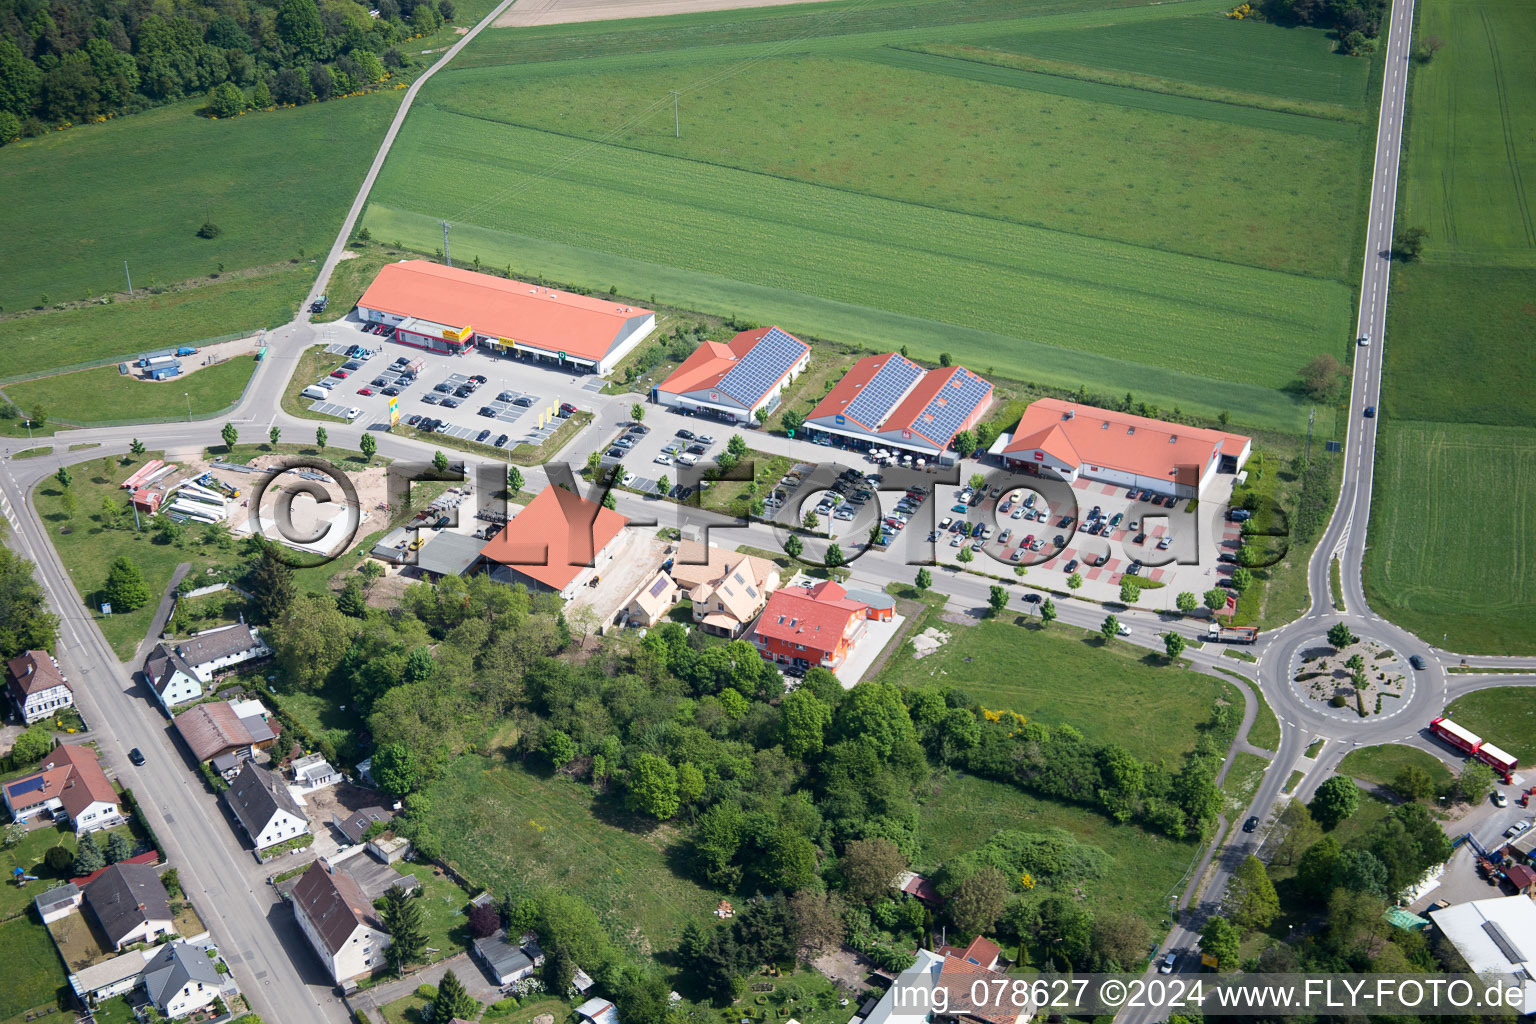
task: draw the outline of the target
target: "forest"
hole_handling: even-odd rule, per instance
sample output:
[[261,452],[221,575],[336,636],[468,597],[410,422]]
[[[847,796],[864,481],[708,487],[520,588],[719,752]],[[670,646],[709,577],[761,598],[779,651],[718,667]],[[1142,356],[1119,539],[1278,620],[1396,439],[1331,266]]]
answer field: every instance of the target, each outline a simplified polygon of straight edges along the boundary
[[239,0],[150,2],[146,0],[0,0],[0,144],[58,126],[103,120],[190,97],[207,96],[206,114],[223,117],[278,105],[322,101],[374,87],[411,61],[395,44],[435,31],[456,14],[452,0],[377,0],[376,6],[351,0]]

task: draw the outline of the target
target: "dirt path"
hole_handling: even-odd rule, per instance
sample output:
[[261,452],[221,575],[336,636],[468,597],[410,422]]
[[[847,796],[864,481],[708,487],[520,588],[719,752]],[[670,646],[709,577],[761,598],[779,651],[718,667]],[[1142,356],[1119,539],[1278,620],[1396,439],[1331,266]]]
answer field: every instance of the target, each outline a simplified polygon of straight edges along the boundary
[[665,15],[784,5],[811,2],[816,0],[518,0],[493,23],[495,28],[545,25],[661,16]]

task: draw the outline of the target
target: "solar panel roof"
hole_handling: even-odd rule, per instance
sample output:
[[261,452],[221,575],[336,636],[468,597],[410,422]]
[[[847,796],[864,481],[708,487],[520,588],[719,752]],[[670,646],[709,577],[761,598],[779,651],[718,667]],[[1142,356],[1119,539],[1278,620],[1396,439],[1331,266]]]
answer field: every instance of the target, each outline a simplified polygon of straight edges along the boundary
[[913,425],[920,433],[944,444],[958,432],[962,423],[986,396],[991,384],[964,368],[959,368],[952,378],[930,401]]
[[774,326],[759,340],[737,364],[728,371],[717,386],[717,390],[721,391],[747,406],[752,406],[785,375],[807,349],[806,344]]
[[666,588],[669,582],[667,578],[659,576],[649,589],[650,596],[655,597],[660,595]]
[[844,411],[845,416],[867,427],[876,427],[885,419],[923,374],[923,370],[913,362],[899,355],[892,355],[875,375],[849,403]]
[[31,778],[25,779],[10,786],[9,791],[14,797],[43,789],[45,785],[45,777],[40,774]]

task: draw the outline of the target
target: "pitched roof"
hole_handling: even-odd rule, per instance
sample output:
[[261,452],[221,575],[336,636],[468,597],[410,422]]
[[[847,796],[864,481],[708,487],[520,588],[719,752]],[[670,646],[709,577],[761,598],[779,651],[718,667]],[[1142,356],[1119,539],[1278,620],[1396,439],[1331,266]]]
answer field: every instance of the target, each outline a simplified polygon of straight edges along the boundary
[[155,869],[146,865],[121,862],[107,867],[92,881],[83,887],[84,901],[92,910],[106,935],[115,946],[137,927],[149,921],[163,922],[172,920],[172,916],[166,892]]
[[767,327],[739,333],[727,344],[705,341],[658,387],[659,391],[676,394],[716,391],[744,408],[753,408],[788,375],[794,367],[810,350],[805,343],[777,327]]
[[[996,1001],[979,995],[984,992],[996,992],[996,985],[990,983],[994,979],[1005,981],[1005,976],[964,959],[946,956],[941,963],[939,976],[935,987],[945,989],[948,997],[948,1015],[966,1017],[992,1024],[1013,1024],[1023,1014],[1030,1010],[1029,1006],[1014,1007],[1009,1000]],[[978,980],[984,982],[980,987],[976,984]]]
[[79,894],[79,887],[72,883],[63,883],[38,895],[34,901],[40,915],[64,905],[74,903],[76,898]]
[[833,581],[824,581],[813,588],[789,587],[774,591],[755,627],[757,634],[785,642],[799,644],[813,650],[830,651],[835,649],[853,617],[864,613],[866,605],[847,598],[845,589]]
[[197,760],[204,761],[230,750],[251,745],[255,740],[228,702],[219,701],[196,705],[173,718],[174,724]]
[[505,976],[532,966],[532,961],[517,945],[509,943],[504,929],[499,929],[496,933],[490,936],[475,939],[473,943],[474,949],[499,977]]
[[993,389],[991,383],[961,366],[953,366],[927,372],[882,424],[882,432],[906,430],[927,440],[941,450],[946,448],[971,415],[990,402]]
[[636,605],[649,616],[657,616],[676,601],[677,585],[665,571],[660,571],[645,583],[636,594],[633,600]]
[[7,662],[7,671],[11,687],[23,698],[37,692],[59,686],[69,686],[56,662],[45,650],[29,650]]
[[807,420],[832,420],[839,428],[854,428],[873,435],[902,435],[904,440],[919,438],[940,451],[946,448],[968,419],[991,402],[993,389],[990,382],[959,365],[929,371],[897,353],[885,353],[860,359],[808,415]]
[[95,802],[118,804],[119,796],[101,766],[95,751],[83,745],[59,745],[40,763],[45,773],[62,768],[68,770],[59,795],[64,808],[71,817],[76,817]]
[[224,794],[226,802],[239,819],[253,839],[263,831],[278,811],[282,811],[307,822],[307,815],[290,793],[280,776],[261,767],[250,761],[246,761]]
[[628,524],[627,518],[562,488],[550,484],[508,523],[506,529],[484,545],[482,555],[555,590],[563,590]]
[[856,362],[836,385],[817,405],[806,418],[811,420],[841,417],[873,433],[907,395],[922,377],[923,368],[895,352],[868,356]]
[[209,957],[200,949],[182,941],[175,941],[161,946],[144,967],[141,975],[148,995],[159,1006],[163,1006],[188,983],[200,983],[213,990],[222,986],[222,980]]
[[1219,451],[1237,457],[1250,442],[1248,437],[1042,397],[1031,403],[1022,415],[1012,441],[1003,448],[1003,453],[1018,456],[1040,450],[1071,467],[1090,465],[1198,486],[1200,474]]
[[346,875],[327,871],[319,862],[314,862],[300,877],[291,894],[296,911],[304,913],[331,956],[343,948],[359,924],[380,930],[383,926],[357,883]]
[[[744,555],[736,555],[725,562],[720,577],[710,582],[700,584],[690,591],[690,600],[702,608],[713,602],[717,602],[724,606],[724,613],[737,624],[748,622],[768,599],[762,580],[755,573],[752,562],[766,563],[772,570],[772,563]],[[719,609],[713,609],[710,614],[717,615],[721,613]]]
[[206,665],[223,658],[250,650],[261,645],[260,639],[248,625],[241,623],[198,634],[175,643],[174,650],[189,664],[195,666]]
[[692,541],[684,541],[679,545],[670,574],[682,589],[691,590],[701,584],[714,582],[724,578],[728,567],[745,568],[746,575],[765,589],[770,589],[777,580],[777,567],[770,560]]
[[384,266],[358,302],[359,307],[430,320],[458,328],[470,327],[482,335],[505,338],[550,352],[563,351],[592,361],[602,360],[632,322],[653,315],[651,310],[624,306],[599,298],[576,295],[421,260],[408,260]]
[[393,817],[393,813],[379,806],[371,806],[359,810],[343,819],[338,819],[333,823],[352,844],[362,843],[369,827],[376,821],[389,822]]
[[962,960],[988,969],[1002,953],[1001,947],[983,936],[978,935],[965,947],[946,945],[939,949],[942,955]]
[[157,645],[145,662],[145,675],[156,692],[163,695],[177,672],[194,679],[199,679],[195,670],[176,650],[162,643]]

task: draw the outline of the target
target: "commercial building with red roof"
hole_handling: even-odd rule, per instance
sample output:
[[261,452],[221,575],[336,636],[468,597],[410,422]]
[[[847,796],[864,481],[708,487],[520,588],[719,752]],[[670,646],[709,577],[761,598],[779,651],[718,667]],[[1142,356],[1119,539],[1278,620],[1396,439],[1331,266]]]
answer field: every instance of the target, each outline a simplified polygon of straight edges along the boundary
[[775,326],[740,333],[728,343],[705,341],[655,390],[655,401],[667,407],[714,416],[730,423],[751,421],[759,409],[774,409],[784,389],[808,365],[810,349],[805,343]]
[[581,587],[595,582],[618,553],[627,517],[557,486],[550,485],[508,522],[506,529],[484,545],[480,555],[492,564],[491,577],[509,583],[523,583],[532,589],[552,591],[569,600]]
[[805,425],[810,435],[860,449],[883,447],[940,464],[952,464],[956,459],[949,449],[956,435],[977,425],[993,402],[993,385],[960,365],[929,371],[898,353],[888,353],[861,358],[808,415]]
[[458,353],[477,345],[500,353],[555,364],[568,369],[605,374],[655,328],[655,313],[649,310],[421,260],[407,260],[385,266],[357,303],[361,319],[394,327],[396,340],[438,352]]
[[1184,498],[1198,497],[1218,473],[1238,473],[1251,453],[1251,438],[1053,399],[1040,399],[1028,405],[1013,435],[1002,435],[992,449],[1005,464],[1028,473],[1053,475],[1072,483],[1082,478]]
[[751,639],[763,657],[769,660],[802,668],[821,667],[836,673],[866,631],[865,623],[875,610],[862,601],[851,598],[842,586],[833,581],[824,581],[811,588],[786,587],[773,592],[754,626]]
[[101,767],[96,754],[91,748],[77,745],[60,745],[44,757],[37,772],[5,784],[3,791],[4,802],[15,822],[26,822],[45,813],[55,819],[66,818],[78,834],[118,825],[124,821],[117,792]]

